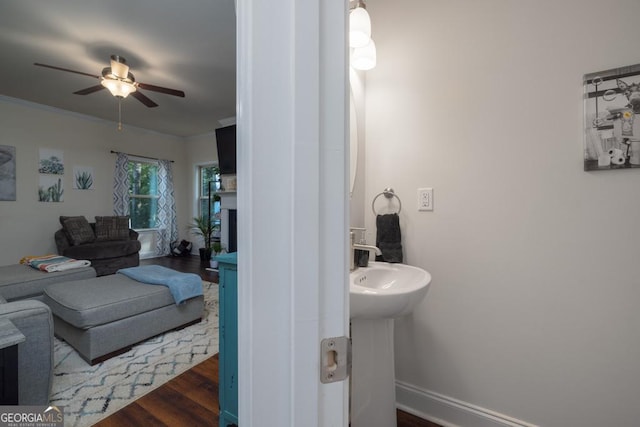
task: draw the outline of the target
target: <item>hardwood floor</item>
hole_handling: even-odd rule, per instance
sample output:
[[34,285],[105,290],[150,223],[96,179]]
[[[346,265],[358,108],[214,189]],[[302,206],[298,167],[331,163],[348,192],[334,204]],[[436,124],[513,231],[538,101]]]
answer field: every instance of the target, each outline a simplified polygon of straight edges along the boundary
[[210,266],[202,264],[198,256],[178,257],[166,256],[168,257],[160,257],[140,260],[140,265],[161,265],[178,271],[199,274],[203,280],[214,282],[218,282],[218,276],[217,272],[206,270],[206,268]]
[[99,427],[149,426],[164,427],[218,426],[219,409],[218,398],[218,356],[215,355],[113,414],[95,425]]
[[[218,399],[218,356],[215,355],[193,368],[146,395],[95,425],[101,427],[147,426],[188,427],[200,426],[205,427],[218,427],[219,408]],[[198,257],[164,257],[151,259],[141,260],[141,265],[162,265],[180,271],[199,274],[203,280],[217,282],[217,273],[205,270],[206,266],[201,265]],[[442,427],[437,424],[398,410],[398,427]]]

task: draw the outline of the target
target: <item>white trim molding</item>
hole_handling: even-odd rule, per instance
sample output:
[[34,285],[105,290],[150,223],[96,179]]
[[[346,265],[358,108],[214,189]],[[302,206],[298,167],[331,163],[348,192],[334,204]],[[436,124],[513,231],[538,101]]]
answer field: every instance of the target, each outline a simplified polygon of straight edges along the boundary
[[237,64],[238,172],[237,179],[238,243],[238,424],[244,427],[279,426],[327,427],[348,425],[348,381],[320,384],[321,338],[348,336],[348,211],[347,92],[346,3],[337,1],[259,0],[238,0]]
[[[100,123],[111,126],[118,125],[116,121],[109,120],[85,114],[37,103],[17,98],[15,98],[0,94],[0,102],[2,102],[25,106],[29,108],[37,109],[53,113],[76,118],[82,120],[96,123]],[[188,138],[186,137],[164,133],[157,131],[136,126],[126,123],[127,129],[153,134],[181,138]]]
[[396,381],[396,405],[398,409],[439,424],[445,427],[538,427],[538,426],[491,410],[414,386],[400,381]]

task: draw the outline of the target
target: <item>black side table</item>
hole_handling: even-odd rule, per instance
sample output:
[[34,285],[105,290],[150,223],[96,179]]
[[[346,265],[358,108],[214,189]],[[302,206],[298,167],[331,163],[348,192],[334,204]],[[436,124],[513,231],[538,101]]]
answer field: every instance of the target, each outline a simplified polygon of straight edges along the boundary
[[20,332],[10,320],[6,319],[0,319],[0,405],[18,405],[18,344],[26,340],[25,336]]

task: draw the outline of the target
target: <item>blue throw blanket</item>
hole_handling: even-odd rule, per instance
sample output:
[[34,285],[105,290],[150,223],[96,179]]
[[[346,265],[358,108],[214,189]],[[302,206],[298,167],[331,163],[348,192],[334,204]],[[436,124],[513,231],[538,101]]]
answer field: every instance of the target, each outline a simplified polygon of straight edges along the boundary
[[148,266],[131,267],[118,270],[117,273],[123,274],[132,279],[146,284],[163,285],[169,288],[176,304],[180,304],[190,298],[203,295],[202,284],[202,280],[197,274],[191,273],[183,273],[164,267],[156,265],[146,265]]

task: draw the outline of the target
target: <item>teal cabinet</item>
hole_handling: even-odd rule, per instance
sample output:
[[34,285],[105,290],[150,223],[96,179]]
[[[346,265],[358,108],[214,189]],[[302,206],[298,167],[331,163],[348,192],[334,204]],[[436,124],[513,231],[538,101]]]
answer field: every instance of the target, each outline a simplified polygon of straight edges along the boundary
[[238,315],[237,304],[237,253],[221,254],[215,258],[219,263],[219,384],[219,400],[220,408],[219,427],[226,427],[233,424],[238,425],[238,382],[237,378],[238,364],[238,347],[237,324]]

